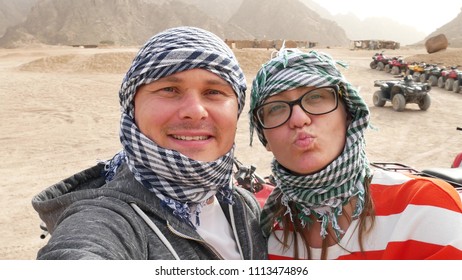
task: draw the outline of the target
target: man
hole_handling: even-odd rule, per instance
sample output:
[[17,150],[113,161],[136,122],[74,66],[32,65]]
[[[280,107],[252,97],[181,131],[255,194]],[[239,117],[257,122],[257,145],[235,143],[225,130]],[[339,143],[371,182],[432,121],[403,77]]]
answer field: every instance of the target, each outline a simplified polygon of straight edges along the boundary
[[246,85],[244,76],[233,53],[219,37],[207,31],[190,27],[180,27],[167,30],[154,36],[140,49],[124,79],[119,93],[122,110],[120,137],[123,148],[113,159],[77,174],[47,189],[35,197],[32,202],[52,235],[47,245],[38,252],[38,259],[263,259],[267,257],[266,245],[259,228],[259,207],[252,194],[234,185],[232,177],[233,167],[234,140],[238,118],[244,106]]

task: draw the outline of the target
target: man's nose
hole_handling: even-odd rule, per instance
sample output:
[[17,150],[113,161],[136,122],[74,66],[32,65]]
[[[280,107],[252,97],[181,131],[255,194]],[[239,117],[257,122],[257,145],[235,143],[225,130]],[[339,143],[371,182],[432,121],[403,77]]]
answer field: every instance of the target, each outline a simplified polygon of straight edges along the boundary
[[199,120],[207,117],[208,113],[206,107],[205,101],[200,93],[194,91],[186,92],[179,108],[179,115],[183,120],[183,118],[195,120]]

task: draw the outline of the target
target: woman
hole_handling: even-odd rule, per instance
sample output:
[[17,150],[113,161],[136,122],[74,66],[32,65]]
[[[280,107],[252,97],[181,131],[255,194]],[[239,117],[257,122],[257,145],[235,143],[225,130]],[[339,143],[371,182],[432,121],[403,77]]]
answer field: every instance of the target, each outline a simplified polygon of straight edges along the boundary
[[269,238],[269,253],[271,259],[462,259],[462,205],[459,194],[447,183],[427,178],[412,178],[400,173],[370,169],[365,150],[364,131],[368,127],[370,115],[367,106],[352,85],[343,77],[330,56],[313,51],[307,53],[294,49],[283,49],[260,69],[253,82],[251,94],[251,134],[255,129],[262,144],[273,153],[272,174],[276,187],[269,197],[263,209],[261,222],[264,234]]

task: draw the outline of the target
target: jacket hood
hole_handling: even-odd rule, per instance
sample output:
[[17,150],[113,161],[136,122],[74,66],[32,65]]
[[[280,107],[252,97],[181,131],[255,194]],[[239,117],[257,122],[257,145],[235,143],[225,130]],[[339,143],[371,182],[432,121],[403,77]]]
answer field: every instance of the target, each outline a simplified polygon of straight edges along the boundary
[[127,165],[121,165],[116,176],[122,178],[106,183],[104,173],[104,162],[69,177],[47,188],[32,198],[32,206],[38,213],[42,221],[46,224],[48,232],[52,233],[59,222],[59,218],[66,210],[70,205],[78,201],[101,198],[102,197],[112,197],[129,203],[134,202],[142,209],[146,211],[153,212],[158,216],[165,218],[166,214],[170,216],[166,211],[159,212],[160,201],[134,178]]

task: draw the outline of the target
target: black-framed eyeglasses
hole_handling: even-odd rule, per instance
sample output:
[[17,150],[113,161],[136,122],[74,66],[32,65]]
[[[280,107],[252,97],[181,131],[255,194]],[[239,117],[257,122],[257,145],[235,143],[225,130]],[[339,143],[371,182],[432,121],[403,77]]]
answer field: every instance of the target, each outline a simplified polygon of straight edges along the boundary
[[299,105],[303,110],[305,112],[312,115],[321,115],[329,113],[337,109],[338,105],[338,99],[339,85],[334,85],[332,86],[319,87],[310,90],[297,99],[292,101],[273,101],[260,105],[253,110],[253,116],[262,128],[267,129],[275,128],[280,126],[287,122],[291,116],[294,105]]

